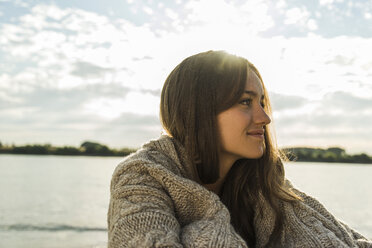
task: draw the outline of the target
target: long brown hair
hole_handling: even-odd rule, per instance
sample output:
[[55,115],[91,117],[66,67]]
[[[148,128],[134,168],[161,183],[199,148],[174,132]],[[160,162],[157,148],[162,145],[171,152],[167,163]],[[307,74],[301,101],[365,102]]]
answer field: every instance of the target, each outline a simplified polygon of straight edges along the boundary
[[[217,115],[223,111],[228,109],[237,103],[244,91],[248,73],[254,72],[263,83],[261,76],[255,66],[244,58],[229,54],[223,51],[209,51],[191,56],[182,61],[170,74],[165,81],[161,94],[160,117],[164,129],[173,137],[183,144],[196,168],[200,181],[204,184],[215,183],[219,177],[219,163],[218,152],[219,138],[217,122]],[[246,241],[248,245],[254,246],[256,242],[253,220],[254,214],[254,207],[261,194],[275,211],[275,225],[269,241],[270,245],[279,239],[283,224],[283,216],[280,206],[280,200],[289,201],[294,201],[301,199],[284,186],[284,170],[280,154],[273,141],[268,126],[265,126],[265,150],[263,156],[258,159],[241,159],[235,162],[226,177],[220,193],[220,198],[230,211],[232,224],[237,231]],[[267,114],[271,115],[271,108],[266,89],[262,83],[264,91],[265,110]]]

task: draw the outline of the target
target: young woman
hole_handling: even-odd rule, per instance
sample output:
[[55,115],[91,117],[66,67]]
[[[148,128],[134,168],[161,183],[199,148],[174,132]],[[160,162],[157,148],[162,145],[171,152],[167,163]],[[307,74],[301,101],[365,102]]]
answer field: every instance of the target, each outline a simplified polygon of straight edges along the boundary
[[258,70],[247,60],[221,51],[209,51],[186,58],[172,71],[166,80],[162,90],[160,108],[161,121],[166,133],[158,139],[151,141],[119,164],[113,175],[111,185],[111,197],[108,215],[108,247],[288,247],[372,247],[372,242],[333,217],[317,200],[293,188],[289,182],[285,180],[282,159],[270,135],[270,107],[268,95]]

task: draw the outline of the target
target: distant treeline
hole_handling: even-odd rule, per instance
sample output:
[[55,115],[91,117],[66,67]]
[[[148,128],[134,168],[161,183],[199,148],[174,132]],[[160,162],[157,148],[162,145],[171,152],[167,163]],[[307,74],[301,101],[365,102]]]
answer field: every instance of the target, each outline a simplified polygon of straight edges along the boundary
[[80,147],[65,146],[61,147],[56,147],[49,144],[39,145],[35,145],[15,146],[13,145],[9,146],[0,144],[0,153],[13,154],[26,154],[49,155],[74,155],[97,156],[126,156],[135,151],[135,149],[126,148],[118,149],[112,149],[104,145],[89,141],[81,143]]
[[371,157],[364,153],[354,155],[350,155],[346,154],[345,150],[341,148],[337,147],[332,147],[327,149],[315,148],[298,147],[294,148],[285,148],[281,150],[287,155],[290,161],[295,161],[318,162],[326,162],[349,163],[366,163],[364,164],[371,163],[372,165],[372,157]]
[[[49,144],[39,145],[27,145],[23,146],[7,145],[3,145],[0,141],[0,154],[27,154],[50,155],[75,155],[98,156],[126,156],[137,150],[135,149],[126,148],[118,149],[111,149],[105,145],[89,141],[85,141],[78,147],[66,146],[60,147],[56,147]],[[322,162],[354,163],[372,163],[372,157],[371,157],[364,153],[355,155],[347,155],[344,149],[337,147],[332,147],[327,149],[300,147],[293,148],[283,148],[282,151],[286,154],[290,161]]]

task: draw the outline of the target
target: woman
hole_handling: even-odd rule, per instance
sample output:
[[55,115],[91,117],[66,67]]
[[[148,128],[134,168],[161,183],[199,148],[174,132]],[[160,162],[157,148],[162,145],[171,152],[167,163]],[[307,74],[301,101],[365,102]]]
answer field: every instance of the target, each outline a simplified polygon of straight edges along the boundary
[[315,199],[293,188],[284,177],[284,170],[279,153],[272,140],[269,127],[270,119],[270,106],[267,92],[257,69],[245,59],[220,51],[209,51],[186,58],[172,71],[166,80],[162,90],[160,108],[161,121],[166,133],[157,140],[151,141],[119,164],[113,175],[111,185],[111,197],[108,215],[108,227],[109,247],[372,247],[372,242],[336,219]]

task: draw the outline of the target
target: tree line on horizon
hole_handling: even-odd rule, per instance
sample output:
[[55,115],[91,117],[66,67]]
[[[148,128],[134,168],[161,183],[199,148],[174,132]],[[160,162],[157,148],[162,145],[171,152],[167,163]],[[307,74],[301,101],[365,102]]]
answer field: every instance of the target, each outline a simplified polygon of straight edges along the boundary
[[10,146],[5,146],[0,143],[0,154],[24,154],[47,155],[65,155],[74,156],[78,155],[83,156],[126,156],[131,153],[136,151],[136,149],[127,148],[117,149],[112,149],[105,145],[98,143],[89,141],[85,141],[79,147],[67,146],[59,147],[53,146],[49,144],[39,145],[39,144],[19,146],[12,145]]
[[[132,148],[112,149],[105,145],[95,142],[89,141],[85,141],[78,147],[69,146],[57,147],[49,144],[39,145],[40,144],[18,146],[12,145],[3,145],[0,141],[0,154],[25,154],[48,155],[91,156],[126,156],[136,151],[137,150]],[[344,149],[337,147],[332,147],[325,149],[320,148],[298,147],[293,147],[291,148],[284,148],[280,150],[285,154],[289,161],[318,162],[356,163],[372,164],[372,157],[371,157],[364,153],[353,155],[348,155]]]
[[326,162],[349,163],[353,163],[372,164],[372,158],[365,153],[358,154],[352,155],[347,154],[345,150],[341,148],[337,147],[332,147],[325,149],[320,148],[298,147],[292,148],[284,148],[280,150],[286,155],[286,157],[291,161],[316,162]]

